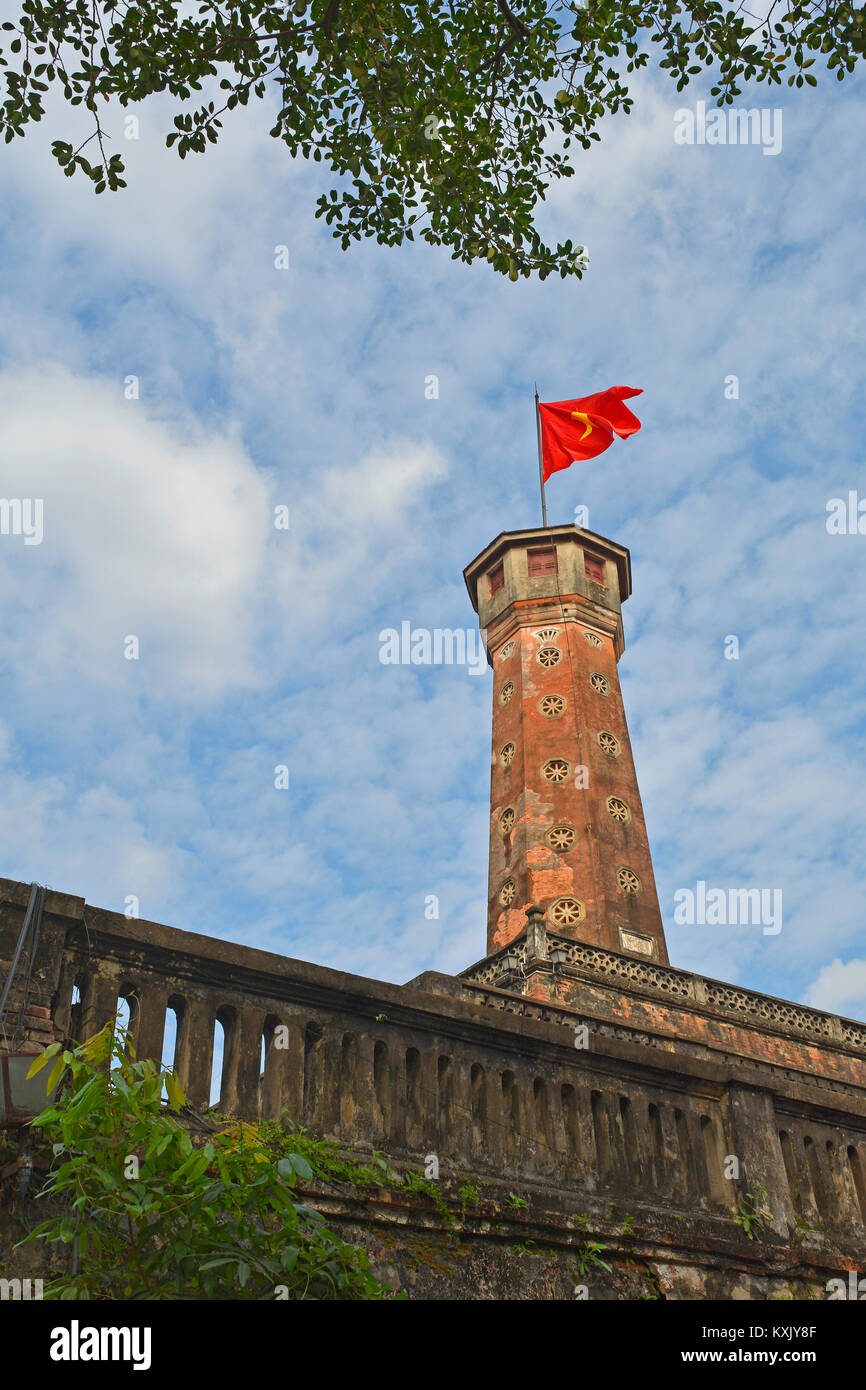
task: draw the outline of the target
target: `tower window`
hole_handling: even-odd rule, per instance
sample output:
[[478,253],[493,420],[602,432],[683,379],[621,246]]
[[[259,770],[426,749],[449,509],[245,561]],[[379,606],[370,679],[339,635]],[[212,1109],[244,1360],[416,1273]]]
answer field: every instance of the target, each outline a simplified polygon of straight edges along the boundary
[[621,890],[628,896],[636,896],[641,890],[641,883],[636,873],[628,867],[622,866],[616,870],[616,881]]
[[498,900],[501,907],[506,908],[511,906],[517,894],[517,887],[515,881],[509,877],[501,887],[498,894]]
[[588,580],[603,586],[605,585],[605,568],[604,561],[597,557],[585,553],[584,558],[585,573]]
[[615,736],[608,731],[603,730],[598,732],[597,737],[597,741],[603,752],[611,757],[618,757],[621,751],[619,742]]
[[556,927],[561,928],[572,926],[584,920],[586,915],[585,904],[573,897],[568,896],[560,898],[553,903],[548,910],[548,918]]
[[502,562],[490,571],[488,576],[490,593],[491,597],[500,591],[504,586],[504,566]]
[[549,847],[558,853],[564,853],[572,849],[577,838],[575,828],[567,824],[561,824],[551,827],[546,833],[545,838]]
[[527,550],[528,564],[528,573],[530,577],[535,577],[557,573],[557,560],[555,547],[548,547]]

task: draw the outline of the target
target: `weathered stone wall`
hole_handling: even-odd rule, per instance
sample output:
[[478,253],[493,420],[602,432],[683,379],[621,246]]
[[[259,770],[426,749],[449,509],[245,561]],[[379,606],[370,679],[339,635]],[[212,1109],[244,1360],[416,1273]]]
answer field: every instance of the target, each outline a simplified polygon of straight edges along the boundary
[[[457,1174],[437,1183],[438,1201],[384,1179],[381,1188],[355,1190],[350,1183],[304,1183],[298,1194],[326,1215],[331,1230],[368,1250],[377,1277],[394,1290],[422,1299],[690,1300],[695,1299],[823,1299],[829,1277],[845,1277],[851,1264],[805,1239],[791,1245],[771,1235],[751,1243],[740,1230],[722,1242],[700,1217],[676,1217],[657,1206],[568,1194],[540,1185],[473,1179]],[[44,1165],[40,1163],[26,1202],[17,1199],[14,1185],[0,1183],[0,1279],[47,1280],[68,1270],[70,1247],[32,1242],[17,1244],[34,1225],[54,1213],[52,1205],[35,1197]],[[671,1221],[680,1220],[676,1243],[671,1241]]]
[[[828,1015],[818,1015],[815,1036],[789,1018],[718,1020],[693,987],[688,999],[653,996],[651,982],[549,961],[541,923],[531,921],[532,949],[506,990],[484,981],[427,974],[405,986],[386,984],[89,907],[79,899],[49,893],[30,1002],[48,1010],[58,1036],[88,1037],[114,1015],[119,997],[128,1000],[139,1054],[160,1058],[167,1009],[178,1018],[177,1069],[193,1107],[208,1106],[216,1019],[227,1034],[219,1108],[251,1120],[283,1114],[361,1154],[379,1149],[396,1168],[419,1170],[435,1155],[445,1191],[471,1180],[489,1206],[465,1214],[459,1234],[404,1196],[327,1192],[320,1199],[347,1229],[364,1229],[393,1275],[425,1296],[450,1296],[418,1254],[417,1242],[453,1252],[465,1297],[476,1286],[500,1297],[521,1280],[530,1297],[566,1295],[586,1244],[596,1239],[614,1252],[621,1274],[633,1266],[668,1296],[788,1296],[789,1284],[818,1285],[841,1269],[866,1267],[866,1046]],[[0,970],[5,970],[26,908],[28,887],[0,880]],[[742,1218],[750,1203],[768,1208],[754,1240],[747,1240]],[[600,1283],[598,1296],[643,1296],[624,1278]],[[642,963],[603,952],[632,971]],[[725,1176],[732,1157],[740,1167],[737,1180]]]
[[479,1205],[462,1213],[455,1197],[456,1228],[448,1228],[416,1199],[383,1191],[352,1202],[343,1194],[321,1188],[311,1197],[345,1239],[353,1240],[368,1250],[378,1277],[395,1289],[405,1289],[411,1297],[446,1299],[669,1300],[696,1299],[825,1299],[827,1279],[845,1275],[848,1263],[802,1245],[796,1249],[779,1240],[748,1241],[743,1234],[724,1244],[698,1220],[686,1224],[676,1245],[670,1241],[670,1217],[661,1212],[593,1199],[578,1206],[544,1190],[529,1192],[525,1209],[513,1210],[505,1193],[486,1190]]

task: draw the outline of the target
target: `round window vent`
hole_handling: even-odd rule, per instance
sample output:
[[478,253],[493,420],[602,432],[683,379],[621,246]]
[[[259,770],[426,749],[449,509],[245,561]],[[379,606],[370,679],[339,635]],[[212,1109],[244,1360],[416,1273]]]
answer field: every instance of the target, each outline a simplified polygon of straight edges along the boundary
[[546,761],[542,768],[542,776],[549,782],[555,784],[561,784],[565,782],[569,776],[570,768],[568,761],[560,758],[553,758]]
[[556,647],[547,645],[540,648],[537,654],[537,660],[545,669],[550,669],[558,665],[562,656],[561,650]]
[[604,696],[608,695],[610,688],[610,684],[608,680],[602,673],[596,672],[592,672],[589,677],[591,685],[596,692]]
[[557,718],[563,714],[567,706],[567,702],[563,696],[556,694],[550,694],[542,697],[538,704],[539,711],[545,716],[549,718]]
[[499,655],[501,660],[506,660],[512,655],[515,649],[515,639],[509,639],[503,647]]
[[631,896],[637,895],[641,890],[641,883],[636,873],[631,869],[627,867],[620,867],[617,871],[616,876],[616,880],[619,887],[626,895]]
[[558,853],[564,853],[572,849],[576,841],[577,836],[575,828],[566,824],[554,825],[547,832],[545,838],[549,847]]
[[508,680],[503,686],[500,692],[499,698],[501,706],[507,705],[513,697],[515,692],[515,687],[513,681]]
[[516,821],[516,810],[512,807],[506,807],[499,816],[498,823],[499,832],[504,836],[509,835],[513,829]]
[[619,742],[613,734],[605,730],[601,730],[597,735],[597,741],[603,752],[610,757],[618,757],[621,750]]
[[612,819],[621,824],[625,824],[631,820],[631,814],[630,809],[626,803],[619,798],[612,796],[607,799],[606,805],[608,812]]
[[517,891],[515,881],[509,878],[503,884],[500,889],[498,895],[499,904],[504,908],[509,907],[513,902],[516,896]]
[[515,753],[515,743],[508,741],[502,748],[499,753],[499,760],[502,767],[507,769],[512,763]]
[[547,914],[548,919],[555,927],[571,927],[584,920],[586,915],[585,905],[576,898],[568,896],[557,899],[551,904]]

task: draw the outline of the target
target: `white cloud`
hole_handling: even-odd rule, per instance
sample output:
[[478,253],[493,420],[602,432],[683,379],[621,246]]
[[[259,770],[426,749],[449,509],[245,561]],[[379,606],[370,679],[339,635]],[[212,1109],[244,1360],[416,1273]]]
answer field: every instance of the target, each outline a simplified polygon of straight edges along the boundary
[[[55,677],[132,689],[139,680],[155,695],[165,681],[207,694],[250,680],[250,618],[270,531],[267,484],[236,441],[201,430],[189,418],[178,426],[155,419],[141,401],[124,400],[122,385],[73,375],[59,366],[39,370],[8,370],[0,375],[0,440],[6,496],[43,498],[44,538],[40,546],[26,547],[17,537],[3,537],[0,547],[16,656],[23,674],[31,662],[41,679],[53,669]],[[124,659],[124,639],[133,634],[140,640],[139,662]]]
[[5,771],[0,805],[0,833],[6,873],[23,881],[40,881],[60,891],[78,894],[81,885],[99,883],[100,905],[122,911],[128,893],[141,897],[141,915],[148,916],[147,904],[163,901],[173,885],[190,868],[188,857],[178,846],[158,840],[141,824],[134,798],[100,784],[81,790],[72,776],[20,774]]
[[[287,639],[292,644],[301,632],[308,638],[310,626],[318,626],[318,640],[324,644],[330,634],[350,631],[375,602],[386,597],[404,605],[413,586],[409,567],[430,545],[430,528],[424,516],[430,493],[447,477],[447,464],[440,450],[431,444],[398,439],[376,447],[362,456],[338,464],[314,458],[280,495],[292,511],[292,526],[277,554],[276,589],[282,600]],[[402,584],[395,582],[396,575],[404,576]]]
[[817,976],[806,989],[805,1000],[814,1007],[840,1014],[844,1017],[866,1018],[866,959],[859,958],[851,959],[844,963],[839,957],[822,967]]

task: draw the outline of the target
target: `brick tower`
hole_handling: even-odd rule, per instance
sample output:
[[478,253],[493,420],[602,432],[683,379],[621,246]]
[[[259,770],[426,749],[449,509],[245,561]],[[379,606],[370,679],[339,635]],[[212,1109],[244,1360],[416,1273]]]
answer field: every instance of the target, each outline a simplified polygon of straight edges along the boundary
[[630,554],[624,547],[572,525],[502,533],[463,572],[482,629],[494,675],[488,927],[488,955],[500,950],[526,930],[526,906],[536,903],[545,913],[550,932],[664,964],[668,959],[645,826],[616,666],[624,648],[621,605],[631,592]]

